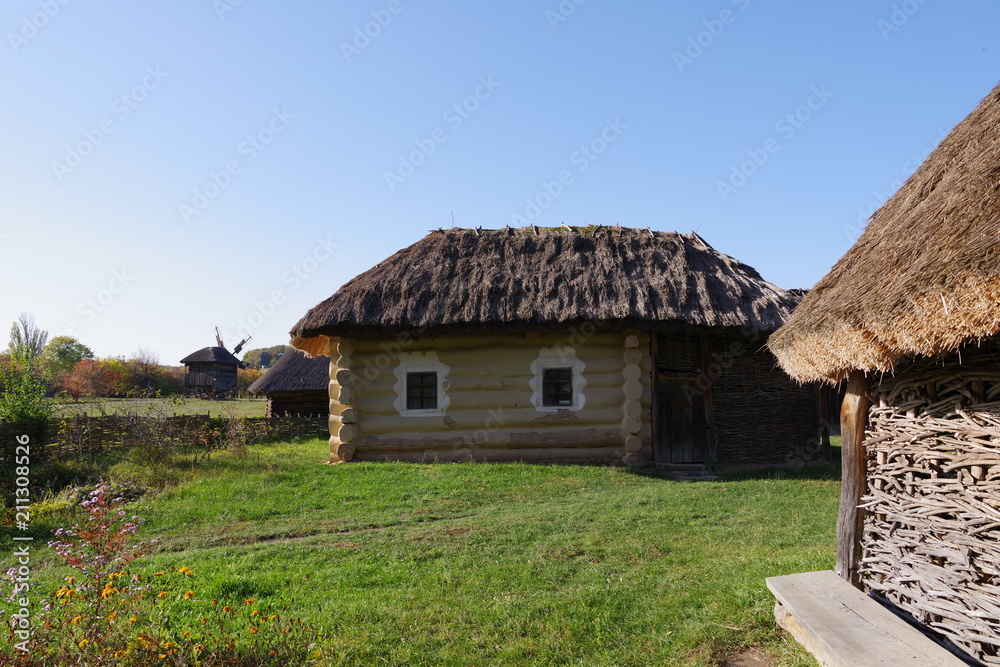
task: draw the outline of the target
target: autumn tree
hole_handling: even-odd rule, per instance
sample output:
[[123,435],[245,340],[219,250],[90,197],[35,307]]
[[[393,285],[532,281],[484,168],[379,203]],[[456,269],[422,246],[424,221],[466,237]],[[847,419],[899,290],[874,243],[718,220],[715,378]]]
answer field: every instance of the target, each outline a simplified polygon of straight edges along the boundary
[[237,370],[237,381],[235,389],[238,396],[243,396],[247,395],[249,387],[258,379],[263,375],[262,371],[255,369],[245,369],[241,368]]
[[61,385],[63,376],[71,372],[79,361],[95,358],[92,350],[75,338],[68,336],[56,336],[46,344],[40,357],[41,370],[53,387],[57,388]]
[[256,368],[270,367],[289,349],[286,345],[277,345],[266,348],[256,348],[245,353],[242,359],[245,363],[251,364]]
[[124,373],[120,370],[121,360],[100,360],[86,359],[78,362],[71,372],[66,375],[61,383],[60,388],[77,400],[82,396],[95,397],[106,397],[114,395],[118,392]]

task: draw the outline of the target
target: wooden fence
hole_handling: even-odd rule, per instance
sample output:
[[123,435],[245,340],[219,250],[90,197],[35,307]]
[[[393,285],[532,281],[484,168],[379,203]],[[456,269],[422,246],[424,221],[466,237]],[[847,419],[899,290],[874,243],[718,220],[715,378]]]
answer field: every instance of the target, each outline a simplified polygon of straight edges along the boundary
[[36,461],[41,457],[49,457],[75,450],[93,452],[107,451],[123,447],[141,446],[144,435],[156,430],[156,436],[164,436],[181,443],[204,443],[215,437],[219,437],[223,429],[235,425],[257,440],[276,440],[296,438],[324,438],[328,436],[328,420],[324,417],[288,417],[280,418],[252,417],[222,418],[205,415],[184,415],[165,417],[131,417],[110,415],[97,417],[76,416],[52,419],[48,424],[33,422],[0,422],[0,465],[6,465],[18,444],[18,437],[28,435],[30,442],[32,459]]

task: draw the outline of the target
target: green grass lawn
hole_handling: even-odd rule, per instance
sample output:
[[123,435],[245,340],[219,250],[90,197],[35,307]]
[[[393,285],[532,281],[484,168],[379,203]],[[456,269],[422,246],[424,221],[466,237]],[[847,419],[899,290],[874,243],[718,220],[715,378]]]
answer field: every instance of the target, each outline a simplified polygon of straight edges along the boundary
[[[157,552],[142,563],[144,569],[188,566],[195,572],[189,583],[200,599],[294,599],[294,611],[325,632],[321,665],[717,665],[746,646],[759,646],[781,665],[815,665],[795,643],[782,637],[772,620],[773,599],[764,585],[764,577],[833,567],[839,480],[833,468],[750,474],[715,482],[683,483],[620,468],[549,465],[353,463],[339,466],[319,465],[326,458],[327,442],[318,440],[297,444],[256,445],[243,458],[224,452],[204,464],[191,480],[132,505],[146,521],[140,537],[163,537]],[[56,556],[41,545],[62,518],[55,515],[34,520],[37,574],[52,591],[68,570],[55,566]]]
[[76,414],[85,414],[89,416],[99,416],[103,414],[117,414],[124,410],[132,410],[141,414],[145,412],[168,415],[209,415],[215,417],[265,417],[267,399],[262,397],[220,401],[191,398],[123,399],[102,399],[96,402],[83,400],[77,403],[70,400],[59,400],[55,402],[56,416],[64,416]]

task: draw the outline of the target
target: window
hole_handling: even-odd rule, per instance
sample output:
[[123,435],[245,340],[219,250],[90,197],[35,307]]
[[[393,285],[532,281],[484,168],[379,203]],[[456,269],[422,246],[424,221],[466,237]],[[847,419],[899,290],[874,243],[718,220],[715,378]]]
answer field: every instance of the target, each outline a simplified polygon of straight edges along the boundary
[[573,405],[573,375],[572,368],[549,368],[543,370],[543,378],[542,405],[546,407],[553,407],[560,406],[567,407]]
[[392,405],[402,417],[423,418],[445,415],[450,404],[448,375],[450,371],[448,366],[440,362],[435,352],[399,352],[399,362],[393,371],[396,379],[393,389],[396,396]]
[[558,345],[551,348],[541,348],[539,355],[530,365],[532,375],[529,384],[532,394],[530,400],[532,406],[540,413],[582,410],[586,402],[585,389],[587,381],[584,375],[585,363],[576,356],[576,349]]
[[438,384],[436,372],[408,372],[407,376],[406,395],[406,406],[408,410],[437,410],[437,388]]

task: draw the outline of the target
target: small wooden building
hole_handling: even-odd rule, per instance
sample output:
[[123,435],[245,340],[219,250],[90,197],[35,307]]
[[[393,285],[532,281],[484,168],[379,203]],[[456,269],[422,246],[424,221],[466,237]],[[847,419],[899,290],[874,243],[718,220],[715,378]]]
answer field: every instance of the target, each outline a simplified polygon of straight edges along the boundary
[[325,356],[309,358],[302,352],[289,347],[279,360],[249,387],[249,392],[256,395],[265,394],[267,398],[266,417],[317,416],[327,417],[329,413],[329,358]]
[[222,347],[206,347],[186,357],[180,361],[186,366],[186,372],[184,376],[184,385],[185,393],[202,397],[215,398],[226,396],[235,389],[237,382],[237,371],[241,366],[241,362],[232,354]]
[[802,381],[849,382],[842,414],[844,480],[838,528],[838,574],[986,664],[1000,665],[1000,86],[945,139],[894,196],[874,214],[861,238],[805,298],[788,323],[768,343],[787,372]]
[[305,316],[291,332],[294,346],[312,355],[330,355],[331,452],[333,460],[472,460],[601,461],[697,470],[797,464],[818,460],[820,432],[816,386],[800,387],[779,370],[765,346],[768,334],[784,323],[798,298],[763,280],[755,270],[713,249],[700,236],[608,227],[529,229],[436,231],[355,278]]

